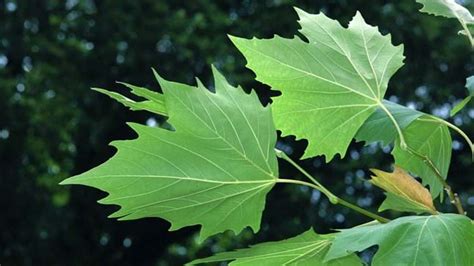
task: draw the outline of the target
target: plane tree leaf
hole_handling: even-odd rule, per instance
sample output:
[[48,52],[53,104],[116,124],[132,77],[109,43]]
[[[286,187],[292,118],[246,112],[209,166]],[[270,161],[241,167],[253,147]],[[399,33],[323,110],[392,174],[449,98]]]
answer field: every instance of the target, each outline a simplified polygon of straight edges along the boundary
[[137,86],[122,82],[118,82],[121,84],[129,88],[134,95],[145,98],[147,100],[140,101],[136,101],[116,92],[110,91],[100,88],[93,88],[93,90],[97,91],[106,95],[119,102],[123,105],[134,111],[147,111],[161,115],[166,116],[166,108],[164,102],[164,96],[160,93],[152,91],[146,88]]
[[123,220],[136,219],[144,217],[161,217],[171,222],[171,231],[190,225],[201,225],[200,239],[229,229],[237,233],[248,226],[258,232],[266,195],[276,182],[278,174],[277,159],[275,155],[276,132],[272,120],[270,108],[262,106],[254,92],[247,94],[241,89],[230,86],[222,75],[213,69],[216,92],[210,92],[201,85],[197,88],[187,85],[166,81],[158,76],[163,92],[167,113],[175,131],[168,130],[131,123],[131,128],[139,135],[135,140],[116,141],[111,144],[119,150],[111,159],[92,170],[65,180],[61,184],[76,184],[92,186],[110,194],[99,203],[120,205],[121,209],[110,216]]
[[448,127],[431,116],[425,115],[414,121],[407,127],[403,130],[403,134],[408,147],[404,149],[400,146],[400,142],[398,138],[392,153],[395,159],[395,164],[407,170],[414,175],[420,177],[424,186],[428,185],[432,196],[435,198],[441,195],[441,199],[443,199],[443,183],[440,178],[446,179],[448,173],[451,157],[452,139]]
[[415,0],[424,6],[419,10],[422,12],[438,16],[441,16],[449,18],[455,18],[467,24],[471,24],[474,23],[474,18],[468,9],[459,4],[454,0]]
[[191,262],[187,265],[226,261],[232,261],[229,265],[247,265],[251,266],[256,265],[303,265],[311,266],[315,265],[326,266],[350,266],[363,265],[360,260],[354,253],[328,262],[324,262],[324,258],[333,240],[333,235],[318,235],[311,229],[301,235],[281,241],[262,243],[246,249],[242,249],[234,251],[221,253],[208,258],[200,259]]
[[465,86],[469,93],[469,95],[460,102],[454,106],[452,110],[450,111],[450,115],[453,116],[463,109],[471,100],[474,95],[474,76],[471,76],[466,79],[466,84]]
[[380,106],[390,78],[403,64],[403,46],[392,46],[390,35],[381,35],[376,27],[368,25],[358,12],[346,28],[323,14],[312,15],[297,9],[300,20],[301,32],[309,42],[306,42],[299,38],[287,39],[277,36],[272,39],[247,39],[231,37],[232,41],[247,59],[247,66],[256,73],[256,79],[282,92],[282,95],[274,99],[273,107],[276,126],[281,130],[283,135],[294,135],[299,139],[307,139],[309,143],[303,158],[319,155],[325,155],[328,162],[338,153],[344,156],[349,144],[366,119]]
[[474,25],[474,17],[468,9],[459,4],[454,0],[415,0],[424,6],[419,10],[422,12],[438,16],[441,16],[449,18],[456,18],[461,25],[463,29],[460,34],[466,35],[469,39],[471,46],[474,46],[474,41],[472,35],[472,29]]
[[401,211],[420,213],[427,212],[427,213],[436,214],[437,212],[433,204],[433,200],[429,191],[400,167],[395,166],[393,173],[386,172],[376,169],[371,169],[373,176],[371,176],[371,183],[385,190],[387,197],[379,208],[379,211],[390,209]]
[[373,258],[372,265],[443,265],[474,265],[474,257],[472,253],[474,249],[474,226],[471,220],[464,215],[450,214],[441,214],[430,216],[412,216],[402,217],[385,224],[373,224],[347,229],[335,234],[335,238],[326,257],[327,261],[343,257],[354,252],[362,251],[373,246],[379,246]]
[[[384,146],[394,142],[397,136],[397,131],[393,122],[389,117],[386,112],[379,107],[364,123],[355,136],[356,141],[365,141],[367,144],[375,142],[381,142]],[[406,128],[409,124],[419,117],[423,115],[423,113],[413,109],[388,101],[384,99],[383,103],[395,119],[400,127],[402,129]]]

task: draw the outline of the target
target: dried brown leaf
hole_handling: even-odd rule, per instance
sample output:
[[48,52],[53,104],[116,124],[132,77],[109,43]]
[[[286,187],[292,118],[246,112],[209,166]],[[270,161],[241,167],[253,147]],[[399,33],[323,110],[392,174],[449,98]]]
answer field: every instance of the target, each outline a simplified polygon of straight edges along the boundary
[[431,213],[437,213],[433,204],[433,200],[429,191],[403,169],[397,166],[395,166],[394,172],[386,172],[376,169],[370,169],[373,174],[371,182],[375,185],[383,189],[389,193],[393,194],[410,202]]

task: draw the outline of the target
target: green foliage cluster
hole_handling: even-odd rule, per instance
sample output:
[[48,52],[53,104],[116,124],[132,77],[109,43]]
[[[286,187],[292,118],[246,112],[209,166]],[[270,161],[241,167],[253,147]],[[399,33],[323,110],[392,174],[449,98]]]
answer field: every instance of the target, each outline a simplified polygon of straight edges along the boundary
[[[209,91],[198,79],[196,87],[164,80],[154,72],[164,94],[154,93],[148,89],[130,86],[133,93],[146,99],[140,102],[131,100],[117,93],[98,90],[134,110],[144,110],[168,117],[165,129],[135,124],[129,125],[138,135],[137,139],[112,143],[119,150],[110,160],[85,173],[67,179],[61,184],[81,184],[101,189],[109,194],[101,203],[120,205],[121,209],[110,216],[126,220],[148,217],[164,218],[172,223],[171,230],[193,225],[201,225],[199,241],[228,230],[238,233],[248,226],[258,233],[267,193],[278,183],[307,186],[324,194],[332,204],[339,204],[375,220],[334,234],[318,236],[310,232],[286,241],[263,244],[249,249],[226,253],[195,261],[190,264],[232,260],[237,264],[251,265],[264,257],[267,265],[319,264],[362,265],[356,254],[375,245],[379,248],[372,261],[373,265],[392,265],[397,264],[470,265],[474,263],[474,223],[466,215],[460,199],[446,181],[451,160],[452,141],[449,128],[463,137],[474,159],[474,145],[468,136],[457,126],[441,118],[405,107],[384,99],[390,78],[403,64],[403,45],[393,46],[390,35],[382,35],[377,28],[367,24],[358,11],[347,28],[323,14],[313,15],[296,8],[299,18],[301,37],[248,40],[230,36],[233,42],[247,60],[247,66],[255,72],[258,80],[281,92],[272,104],[262,107],[257,95],[231,86],[214,67],[214,89]],[[282,151],[276,148],[276,127],[284,134],[307,140],[309,144],[302,159],[323,155],[329,163],[337,153],[343,158],[354,137],[370,145],[371,141],[394,145],[392,153],[395,164],[422,180],[422,185],[398,167],[392,174],[374,170],[373,183],[386,191],[387,197],[379,211],[390,209],[405,212],[426,213],[431,215],[408,216],[391,220],[349,202],[336,195]],[[437,5],[426,4],[422,11],[459,19],[468,40],[472,39],[468,27],[474,21],[466,19],[468,11],[454,2],[439,1]],[[276,157],[286,160],[310,181],[280,178]],[[436,211],[432,199],[444,200],[444,191],[458,214],[446,214]],[[369,129],[376,123],[393,125],[377,128],[378,134]],[[284,251],[288,244],[293,247]]]
[[[266,103],[270,94],[265,85],[253,81],[253,74],[243,68],[244,61],[224,34],[270,38],[276,33],[288,38],[297,31],[296,14],[290,11],[294,4],[315,14],[322,10],[330,17],[339,19],[344,26],[358,9],[370,25],[379,25],[382,33],[391,32],[394,44],[404,42],[405,66],[391,79],[386,98],[446,118],[446,110],[468,95],[463,89],[465,77],[473,72],[472,55],[465,39],[456,37],[457,29],[461,29],[457,21],[416,14],[420,6],[411,0],[395,1],[338,0],[314,1],[159,1],[35,1],[7,0],[0,2],[0,123],[0,198],[5,214],[0,221],[0,260],[7,265],[76,264],[147,265],[155,263],[161,265],[178,264],[219,251],[243,247],[255,242],[282,239],[300,233],[312,225],[322,234],[333,228],[349,227],[367,221],[364,217],[338,206],[330,206],[328,200],[315,191],[296,186],[276,186],[267,196],[268,204],[264,213],[260,233],[253,237],[248,229],[236,237],[228,232],[209,239],[199,246],[194,240],[194,228],[166,234],[167,222],[145,219],[124,223],[116,223],[106,220],[102,213],[114,211],[114,207],[95,206],[95,200],[104,194],[94,190],[60,187],[56,184],[65,177],[91,168],[112,154],[106,145],[110,140],[131,138],[135,134],[122,123],[127,120],[164,124],[160,116],[144,112],[131,113],[102,97],[98,97],[86,89],[92,84],[107,88],[112,87],[115,80],[122,80],[154,89],[155,82],[145,69],[153,66],[165,76],[187,83],[192,83],[196,74],[207,84],[211,83],[210,69],[204,66],[213,63],[226,74],[232,84],[242,84],[244,89],[255,88],[261,100]],[[322,182],[344,197],[373,211],[383,199],[382,193],[361,178],[370,175],[360,170],[372,167],[387,168],[393,159],[380,149],[352,142],[344,160],[337,157],[325,166],[319,157],[300,162],[308,172],[322,176]],[[467,212],[472,213],[473,179],[467,178],[472,171],[468,148],[458,136],[453,136],[453,159],[449,174],[454,190],[458,192]],[[278,139],[277,146],[294,157],[300,157],[306,142],[287,137]],[[471,135],[473,128],[471,110],[469,105],[451,120]],[[279,163],[280,176],[295,178],[303,176],[284,163]],[[449,201],[436,206],[441,211],[449,210]],[[397,212],[390,211],[383,213],[389,217],[399,216]]]

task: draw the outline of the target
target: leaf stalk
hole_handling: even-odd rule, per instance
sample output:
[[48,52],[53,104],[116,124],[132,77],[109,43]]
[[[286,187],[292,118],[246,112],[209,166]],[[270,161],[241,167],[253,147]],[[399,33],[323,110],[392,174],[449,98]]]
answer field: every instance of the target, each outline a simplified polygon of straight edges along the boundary
[[387,108],[380,100],[378,104],[379,105],[381,109],[385,112],[392,122],[395,127],[397,132],[399,136],[400,144],[400,148],[401,146],[402,150],[406,150],[407,148],[408,147],[406,142],[402,131],[399,124],[398,123],[392,114]]
[[319,182],[288,156],[281,150],[275,149],[278,157],[286,161],[292,165],[306,177],[313,182],[313,183],[292,179],[282,179],[280,178],[276,181],[279,183],[288,183],[302,185],[310,187],[315,189],[319,191],[325,195],[329,200],[333,204],[339,204],[343,206],[347,207],[368,217],[378,221],[381,223],[386,223],[390,221],[390,220],[384,217],[378,215],[362,208],[343,199],[337,196],[330,191]]
[[462,215],[466,215],[466,213],[463,208],[459,197],[457,193],[455,193],[451,187],[446,181],[441,174],[437,168],[434,164],[428,157],[421,154],[410,148],[408,148],[408,152],[416,156],[425,162],[426,165],[430,167],[430,168],[435,174],[437,178],[442,184],[449,198],[451,203],[456,207],[458,213]]
[[462,26],[463,29],[466,34],[465,34],[469,40],[471,47],[472,48],[474,48],[474,40],[471,34],[467,25],[463,20],[459,19],[458,20]]
[[331,192],[327,189],[313,177],[308,173],[300,166],[295,162],[287,155],[283,151],[275,149],[278,157],[288,162],[304,175],[306,177],[316,185],[320,191],[328,197],[331,203],[336,204],[337,204],[338,197],[336,196]]
[[474,145],[473,143],[464,131],[463,131],[459,128],[453,124],[445,120],[435,116],[430,116],[433,118],[437,121],[447,126],[458,133],[459,135],[463,137],[469,146],[469,147],[471,151],[471,157],[474,161]]

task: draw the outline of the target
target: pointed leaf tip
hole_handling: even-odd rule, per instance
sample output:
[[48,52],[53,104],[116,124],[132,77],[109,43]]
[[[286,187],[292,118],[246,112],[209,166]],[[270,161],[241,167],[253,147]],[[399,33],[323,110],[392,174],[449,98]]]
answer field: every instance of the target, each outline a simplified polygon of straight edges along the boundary
[[235,46],[238,48],[238,45],[244,38],[231,35],[228,35],[228,36],[230,40],[234,45]]
[[165,81],[166,81],[165,79],[161,77],[157,71],[156,72],[155,68],[152,68],[152,71],[155,78],[161,87],[161,84]]
[[308,15],[310,14],[308,13],[302,9],[298,8],[300,7],[293,6],[293,8],[297,14],[300,19],[305,16]]

